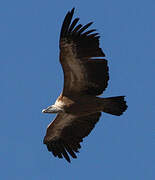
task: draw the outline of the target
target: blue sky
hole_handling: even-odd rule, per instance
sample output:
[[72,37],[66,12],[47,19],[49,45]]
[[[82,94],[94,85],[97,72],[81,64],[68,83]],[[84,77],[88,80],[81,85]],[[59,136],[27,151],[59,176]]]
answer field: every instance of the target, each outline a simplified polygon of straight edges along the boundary
[[[1,0],[0,5],[0,79],[1,84],[0,93],[0,105],[1,115],[0,138],[1,145],[0,152],[0,177],[4,180],[10,179],[19,180],[60,180],[64,179],[71,180],[88,179],[92,180],[96,179],[117,180],[153,180],[155,176],[155,120],[154,116],[155,112],[155,86],[154,82],[155,68],[155,13],[154,9],[155,5],[155,0],[107,0],[86,1],[72,0],[65,1],[37,0],[29,0],[25,1],[19,0]],[[41,110],[54,102],[61,91],[63,86],[63,75],[59,61],[59,49],[58,44],[61,25],[65,15],[72,7],[76,8],[74,17],[79,16],[82,24],[94,21],[92,27],[97,29],[101,36],[100,45],[106,54],[109,63],[110,73],[110,79],[108,88],[102,96],[105,97],[119,95],[126,95],[129,108],[123,116],[117,117],[102,113],[101,119],[92,132],[84,141],[80,152],[77,159],[70,164],[63,160],[56,159],[47,151],[46,147],[42,142],[47,126],[55,116],[42,114]]]

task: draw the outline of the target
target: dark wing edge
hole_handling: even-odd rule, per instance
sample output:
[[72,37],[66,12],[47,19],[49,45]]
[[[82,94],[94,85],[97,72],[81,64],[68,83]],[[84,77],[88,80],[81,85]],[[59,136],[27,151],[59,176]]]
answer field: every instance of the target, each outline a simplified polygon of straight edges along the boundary
[[[81,147],[80,143],[82,142],[84,137],[88,136],[90,132],[91,132],[95,125],[98,121],[101,115],[100,111],[99,113],[95,113],[88,116],[80,117],[73,117],[72,115],[64,113],[60,114],[58,114],[55,120],[51,123],[47,129],[46,135],[44,139],[44,144],[46,144],[48,151],[52,152],[52,154],[56,157],[60,158],[64,158],[69,162],[71,162],[69,155],[73,158],[77,158],[76,152],[77,154],[78,152]],[[62,123],[63,121],[64,119],[64,124]]]
[[[75,18],[72,22],[72,18],[74,13],[74,7],[72,10],[67,13],[63,22],[60,35],[60,50],[61,50],[68,45],[70,45],[67,47],[72,47],[72,51],[75,53],[76,59],[82,63],[82,65],[86,71],[83,73],[85,73],[84,78],[86,82],[87,82],[86,87],[81,88],[83,92],[83,93],[93,95],[99,95],[103,93],[103,92],[106,88],[108,84],[109,77],[107,61],[101,57],[105,57],[105,55],[102,50],[99,46],[99,37],[100,37],[97,32],[96,34],[96,29],[93,29],[86,31],[89,26],[92,25],[93,21],[85,25],[77,24],[79,20],[79,18]],[[63,62],[64,60],[65,59],[60,60],[63,70],[67,75],[67,72],[65,72],[65,68],[67,63]],[[67,81],[67,77],[65,80]]]
[[75,7],[72,10],[67,13],[63,22],[60,35],[60,44],[61,46],[61,41],[65,40],[64,39],[68,42],[72,41],[76,44],[76,48],[77,52],[76,54],[78,58],[82,58],[100,57],[105,57],[105,55],[102,50],[103,49],[99,48],[99,38],[98,33],[91,33],[97,30],[95,29],[94,29],[84,32],[93,22],[91,22],[83,26],[83,25],[79,24],[77,25],[78,20],[79,22],[79,18],[74,19],[72,23],[71,22],[74,12]]

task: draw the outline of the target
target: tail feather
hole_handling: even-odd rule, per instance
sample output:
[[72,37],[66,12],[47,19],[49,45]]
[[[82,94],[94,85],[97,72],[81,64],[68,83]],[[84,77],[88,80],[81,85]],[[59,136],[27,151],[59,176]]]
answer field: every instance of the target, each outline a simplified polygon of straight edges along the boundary
[[119,116],[126,110],[128,106],[126,105],[126,101],[124,100],[125,96],[117,96],[115,97],[103,98],[104,105],[103,112],[108,113],[110,114]]

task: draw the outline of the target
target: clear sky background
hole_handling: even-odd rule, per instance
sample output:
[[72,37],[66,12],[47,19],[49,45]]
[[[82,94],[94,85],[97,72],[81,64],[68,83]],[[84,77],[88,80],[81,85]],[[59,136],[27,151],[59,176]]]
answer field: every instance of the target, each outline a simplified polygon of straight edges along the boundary
[[[56,1],[46,0],[1,0],[0,5],[0,115],[1,122],[0,129],[0,179],[5,180],[76,180],[87,179],[92,180],[96,179],[113,180],[155,180],[155,174],[155,79],[155,0],[97,0],[93,1],[87,0],[83,1],[77,0]],[[59,63],[59,35],[62,22],[68,10],[70,10],[75,7],[75,17],[80,17],[80,22],[83,24],[94,21],[92,28],[96,28],[101,35],[100,44],[105,53],[109,63],[110,73],[110,78],[109,85],[106,91],[102,96],[105,97],[119,95],[126,95],[129,108],[123,116],[117,117],[103,113],[98,124],[89,136],[85,138],[81,149],[77,159],[73,160],[71,164],[53,157],[47,150],[46,146],[42,143],[45,133],[47,125],[51,122],[56,115],[50,115],[42,114],[41,110],[54,102],[61,91],[63,86],[63,75],[61,67]]]

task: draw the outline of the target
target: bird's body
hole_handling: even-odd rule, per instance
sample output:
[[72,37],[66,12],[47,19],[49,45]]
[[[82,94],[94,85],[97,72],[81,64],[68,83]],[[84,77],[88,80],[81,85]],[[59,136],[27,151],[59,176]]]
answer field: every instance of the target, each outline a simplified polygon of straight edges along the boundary
[[[60,95],[56,101],[54,105],[52,105],[53,108],[54,106],[57,110],[57,114],[60,110],[60,112],[63,112],[74,115],[81,116],[92,114],[98,112],[105,112],[115,115],[120,115],[123,113],[121,112],[120,111],[120,106],[117,106],[116,103],[120,104],[114,99],[118,100],[119,98],[120,100],[124,98],[123,96],[118,97],[106,98],[102,98],[94,96],[87,95],[83,96],[76,96],[68,97]],[[51,113],[51,106],[50,107],[49,105],[49,109],[43,110],[44,113]],[[116,110],[114,112],[114,107],[112,107],[116,105]],[[111,112],[107,112],[108,111],[107,107],[108,107]],[[109,108],[108,105],[108,104],[110,104]],[[111,101],[108,100],[111,99]]]
[[124,100],[124,96],[120,96],[105,98],[98,97],[107,87],[109,78],[107,60],[103,58],[105,55],[102,50],[99,46],[99,38],[98,33],[91,33],[95,31],[94,29],[87,31],[86,30],[93,22],[89,23],[84,26],[80,24],[76,25],[79,20],[79,18],[74,19],[71,24],[72,17],[74,12],[73,8],[66,16],[63,23],[60,35],[60,62],[62,66],[64,74],[64,86],[63,90],[61,94],[56,101],[55,104],[50,106],[42,111],[44,113],[57,113],[56,119],[48,126],[44,142],[47,146],[48,150],[52,152],[54,156],[61,158],[65,158],[69,163],[70,161],[69,155],[76,159],[76,154],[81,146],[80,147],[80,142],[82,142],[84,137],[88,135],[94,127],[98,121],[101,115],[101,112],[110,113],[110,114],[119,116],[126,110],[127,106]]

